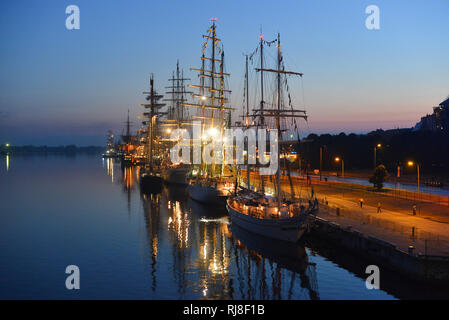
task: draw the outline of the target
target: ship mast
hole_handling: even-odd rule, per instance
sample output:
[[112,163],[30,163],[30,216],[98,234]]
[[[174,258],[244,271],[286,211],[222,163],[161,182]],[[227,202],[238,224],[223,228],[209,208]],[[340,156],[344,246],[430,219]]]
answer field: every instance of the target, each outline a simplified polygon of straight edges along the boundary
[[154,169],[153,168],[153,141],[154,121],[154,81],[153,76],[151,76],[150,83],[150,102],[151,106],[150,111],[150,118],[149,137],[148,136],[149,142],[149,160],[150,170]]
[[280,123],[280,118],[295,118],[297,117],[307,119],[306,111],[302,110],[295,110],[292,108],[291,110],[281,109],[281,74],[290,75],[296,75],[301,77],[304,75],[301,73],[289,71],[281,69],[281,65],[282,59],[280,41],[280,35],[278,32],[277,45],[277,66],[276,70],[272,69],[260,68],[256,68],[256,71],[261,72],[271,72],[277,74],[277,109],[265,109],[261,108],[253,111],[261,118],[265,116],[274,117],[275,119],[275,126],[277,130],[278,134],[278,147],[277,160],[278,166],[276,174],[278,206],[278,212],[280,212],[282,199],[281,199],[280,176],[280,157],[281,147],[282,133]]
[[128,108],[127,119],[127,131],[126,136],[128,140],[130,136],[130,125],[129,114],[129,110]]
[[280,121],[281,99],[281,62],[280,39],[280,35],[278,32],[278,44],[277,49],[278,47],[277,54],[278,52],[277,58],[278,56],[277,67],[277,102],[278,112],[276,116],[276,127],[278,134],[278,144],[277,161],[278,165],[277,172],[277,186],[278,208],[278,212],[280,212],[281,206],[281,195],[280,172],[281,166],[280,162],[281,146],[282,134],[280,126]]
[[[264,98],[263,94],[264,94],[263,73],[263,35],[261,31],[260,38],[260,65],[261,85],[261,94],[260,109],[263,110],[264,108]],[[261,184],[262,194],[265,194],[265,184],[264,177],[262,174],[260,177],[261,180]],[[260,124],[263,128],[264,126],[264,116],[260,117]],[[266,140],[262,142],[266,144]]]
[[159,122],[159,124],[163,129],[163,136],[166,137],[158,140],[164,144],[163,152],[164,160],[165,158],[168,162],[170,158],[169,152],[170,148],[177,142],[171,138],[172,130],[181,128],[185,123],[184,122],[183,104],[186,100],[184,96],[186,92],[183,82],[191,79],[184,78],[179,66],[179,59],[176,64],[176,71],[172,72],[172,77],[168,79],[170,85],[164,88],[171,89],[165,93],[170,95],[170,98],[163,100],[170,102],[170,106],[168,110],[166,119]]
[[[216,31],[216,18],[211,18],[212,24],[208,30],[208,34],[203,36],[205,42],[203,45],[203,50],[201,68],[190,68],[191,71],[197,71],[200,81],[200,85],[189,85],[189,87],[198,88],[198,94],[192,94],[192,97],[199,99],[198,103],[184,103],[183,107],[195,107],[199,109],[198,115],[192,118],[201,119],[201,140],[215,140],[223,138],[224,122],[224,116],[225,110],[233,110],[225,105],[228,100],[225,96],[225,93],[230,93],[230,91],[224,89],[224,77],[231,75],[223,72],[224,68],[223,62],[224,58],[224,54],[219,46],[220,39],[217,38]],[[208,172],[208,165],[201,160],[201,175]],[[211,45],[211,57],[205,56],[206,47],[210,43]],[[215,172],[215,162],[212,162],[211,173],[213,176]],[[203,154],[204,145],[200,140],[201,146],[201,154]],[[216,71],[217,67],[215,63],[219,63],[219,72]],[[210,62],[208,70],[206,67],[206,61]],[[212,136],[212,132],[221,136]],[[219,50],[221,57],[216,57]],[[220,166],[220,171],[222,174],[223,166]],[[214,130],[206,133],[206,129]],[[206,136],[211,133],[211,137]]]
[[158,102],[164,96],[158,95],[154,89],[154,79],[152,74],[150,80],[150,92],[143,92],[144,94],[148,94],[147,99],[151,103],[147,104],[141,104],[144,108],[149,109],[149,112],[144,112],[143,117],[140,117],[145,119],[142,124],[147,125],[147,136],[146,147],[147,151],[145,152],[146,156],[146,165],[149,165],[150,170],[154,169],[153,168],[153,152],[155,135],[155,131],[158,117],[163,114],[158,111],[162,107],[166,105]]
[[172,78],[169,79],[171,85],[165,88],[172,90],[165,93],[171,95],[171,99],[164,99],[164,101],[171,101],[171,106],[168,113],[167,121],[164,121],[164,125],[180,128],[184,119],[184,115],[182,105],[185,101],[184,94],[188,93],[185,91],[184,82],[185,81],[191,80],[183,77],[183,72],[181,73],[179,66],[179,61],[177,61],[176,70],[176,78],[174,71],[172,74]]
[[[245,56],[246,70],[245,74],[246,104],[246,115],[245,124],[248,131],[249,125],[250,127],[249,108],[249,77],[248,60],[248,56],[246,53]],[[249,190],[251,190],[250,179],[250,170],[249,155],[247,152],[247,186]],[[247,148],[249,151],[249,141],[247,138]]]

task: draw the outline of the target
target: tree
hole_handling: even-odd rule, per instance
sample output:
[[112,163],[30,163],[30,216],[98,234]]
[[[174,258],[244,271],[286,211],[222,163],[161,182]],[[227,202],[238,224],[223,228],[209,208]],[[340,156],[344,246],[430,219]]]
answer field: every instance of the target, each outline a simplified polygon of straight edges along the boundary
[[374,170],[373,175],[369,178],[369,182],[373,184],[375,188],[379,191],[383,189],[383,184],[385,181],[389,176],[389,174],[386,169],[384,165],[378,165]]

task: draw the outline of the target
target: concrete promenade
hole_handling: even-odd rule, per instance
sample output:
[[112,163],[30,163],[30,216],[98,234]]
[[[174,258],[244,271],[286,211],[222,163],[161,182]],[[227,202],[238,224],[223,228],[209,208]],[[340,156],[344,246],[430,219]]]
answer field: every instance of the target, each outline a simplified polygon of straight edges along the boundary
[[[312,185],[306,183],[305,179],[293,178],[293,186],[296,195],[300,193],[304,198],[310,196],[312,190],[320,201],[319,217],[337,224],[342,228],[347,228],[358,231],[369,237],[374,237],[393,244],[401,251],[408,252],[410,246],[414,247],[414,254],[442,256],[449,256],[449,206],[431,202],[420,202],[415,200],[398,198],[375,193],[340,183],[322,183],[316,184],[312,179]],[[282,191],[288,193],[292,190],[286,176],[282,177]],[[253,186],[260,186],[260,181],[258,175],[252,174],[251,177]],[[266,177],[267,190],[273,189],[273,183]],[[413,215],[412,206],[417,204],[417,214]],[[377,205],[381,203],[381,212],[377,213]],[[362,209],[359,201],[362,197],[364,201]],[[242,176],[247,177],[243,172]]]

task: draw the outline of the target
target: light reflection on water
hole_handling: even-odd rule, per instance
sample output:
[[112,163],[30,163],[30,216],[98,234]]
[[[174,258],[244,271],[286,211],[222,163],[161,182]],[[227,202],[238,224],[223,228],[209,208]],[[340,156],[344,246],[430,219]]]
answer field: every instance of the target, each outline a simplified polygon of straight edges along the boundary
[[[0,172],[1,215],[0,268],[0,298],[94,298],[197,299],[390,299],[394,297],[381,290],[366,290],[362,274],[355,275],[354,267],[342,267],[337,255],[335,263],[322,256],[319,248],[309,249],[299,245],[281,243],[251,234],[232,225],[224,208],[207,207],[188,199],[183,187],[164,188],[162,194],[140,194],[138,182],[138,168],[123,168],[113,159],[100,160],[96,157],[81,156],[71,157],[29,157],[14,158],[14,167]],[[64,289],[65,267],[69,264],[79,265],[81,272],[81,290],[75,292]],[[332,250],[324,255],[330,257],[336,253]]]
[[[191,297],[205,299],[320,299],[316,268],[316,264],[309,261],[307,251],[304,247],[294,244],[282,243],[252,234],[235,226],[231,226],[225,209],[206,206],[189,199],[184,186],[165,186],[161,194],[141,194],[142,204],[150,251],[150,271],[153,291],[157,293],[157,280],[160,270],[157,266],[159,249],[158,244],[162,241],[170,243],[173,257],[172,266],[174,280],[178,286],[177,291],[181,297]],[[123,184],[128,194],[138,184],[135,173],[139,168],[121,168],[123,175]],[[168,233],[167,238],[160,239],[164,234],[160,228],[166,226]],[[360,289],[366,291],[363,281],[357,279]],[[389,297],[382,293],[383,298]],[[351,298],[364,298],[354,296]],[[110,164],[108,168],[114,168]]]

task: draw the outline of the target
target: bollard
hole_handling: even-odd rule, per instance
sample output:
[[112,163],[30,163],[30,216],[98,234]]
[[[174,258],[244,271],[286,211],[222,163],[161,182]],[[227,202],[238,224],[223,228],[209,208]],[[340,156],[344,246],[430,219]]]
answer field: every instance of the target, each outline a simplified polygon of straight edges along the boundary
[[336,209],[336,215],[339,216],[340,216],[340,209],[338,206]]
[[410,245],[408,248],[408,253],[409,255],[413,255],[414,249],[415,249],[414,246]]

